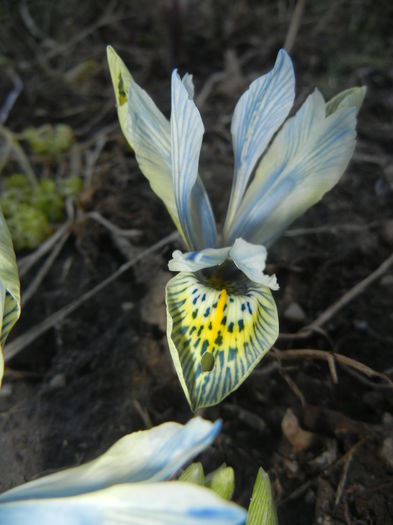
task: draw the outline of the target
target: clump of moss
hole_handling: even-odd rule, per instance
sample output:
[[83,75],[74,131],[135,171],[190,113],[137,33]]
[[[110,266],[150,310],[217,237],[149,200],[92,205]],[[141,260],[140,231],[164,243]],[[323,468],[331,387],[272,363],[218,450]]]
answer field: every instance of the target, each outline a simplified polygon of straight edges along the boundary
[[52,126],[49,123],[38,128],[28,128],[21,134],[21,138],[26,140],[29,144],[34,153],[48,155],[51,157],[56,158],[62,153],[66,151],[71,147],[74,137],[73,132],[71,127],[65,124],[59,124]]
[[4,179],[0,203],[13,239],[15,249],[18,250],[35,248],[53,232],[53,223],[64,220],[65,211],[64,210],[65,198],[79,194],[84,184],[79,177],[71,176],[57,184],[52,179],[44,179],[34,186],[24,174],[16,173]]

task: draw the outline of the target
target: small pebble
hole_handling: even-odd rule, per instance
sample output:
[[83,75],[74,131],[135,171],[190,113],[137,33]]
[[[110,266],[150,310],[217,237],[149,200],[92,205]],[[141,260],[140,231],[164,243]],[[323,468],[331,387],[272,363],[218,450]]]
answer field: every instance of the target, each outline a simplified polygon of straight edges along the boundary
[[390,245],[393,246],[393,219],[389,219],[383,223],[381,233],[383,240]]
[[306,494],[305,497],[305,502],[308,504],[312,504],[315,502],[316,496],[314,491],[310,489],[309,489]]
[[123,302],[121,305],[123,312],[127,312],[132,310],[134,307],[135,306],[133,302]]
[[315,436],[311,432],[303,430],[300,426],[298,420],[296,416],[290,408],[288,408],[281,422],[281,428],[284,435],[291,444],[295,452],[300,452],[308,449],[311,445]]
[[55,375],[54,375],[49,382],[49,386],[54,389],[62,388],[66,386],[66,378],[64,374],[63,373],[59,373]]
[[374,390],[368,390],[363,393],[362,398],[362,402],[370,408],[375,411],[379,407],[383,406],[384,400],[384,396],[382,392]]
[[389,193],[390,193],[391,189],[389,184],[385,178],[384,177],[380,177],[375,184],[374,188],[377,196],[382,198],[386,198]]
[[353,322],[354,327],[358,330],[363,331],[368,331],[369,327],[367,321],[360,319],[354,319]]
[[8,383],[3,383],[3,384],[0,390],[0,397],[1,397],[5,398],[10,396],[12,393],[12,385]]
[[392,414],[388,412],[384,412],[382,416],[382,424],[385,425],[393,425],[393,416]]
[[386,274],[381,278],[379,282],[380,286],[385,287],[385,288],[389,287],[389,288],[393,286],[393,274]]
[[380,454],[383,460],[385,460],[388,465],[392,468],[393,468],[393,439],[392,437],[388,437],[384,439],[382,446],[380,450]]
[[306,317],[305,313],[301,306],[297,303],[296,302],[292,302],[286,309],[284,312],[283,317],[287,320],[293,322],[300,323],[304,321]]

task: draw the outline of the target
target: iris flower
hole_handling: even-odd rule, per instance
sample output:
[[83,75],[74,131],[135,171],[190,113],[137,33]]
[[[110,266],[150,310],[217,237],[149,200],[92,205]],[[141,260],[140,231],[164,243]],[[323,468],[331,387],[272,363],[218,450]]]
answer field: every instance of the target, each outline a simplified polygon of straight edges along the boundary
[[280,235],[284,229],[335,185],[343,173],[353,153],[356,137],[356,116],[365,95],[365,87],[346,90],[326,103],[320,91],[314,90],[295,114],[287,119],[295,98],[295,79],[292,61],[284,50],[279,51],[273,70],[252,82],[235,107],[231,128],[234,153],[234,175],[229,203],[222,233],[218,234],[211,206],[203,184],[198,174],[198,165],[204,127],[193,97],[194,90],[191,75],[187,74],[181,79],[176,69],[172,74],[170,122],[166,119],[146,92],[139,87],[118,55],[109,46],[108,58],[121,127],[143,174],[147,177],[153,190],[164,203],[183,239],[187,251],[175,250],[168,268],[179,273],[166,285],[167,323],[167,336],[172,357],[179,379],[192,410],[217,404],[239,387],[278,338],[278,315],[272,291],[278,289],[277,278],[264,273],[267,249]]
[[139,525],[143,523],[151,525],[179,524],[186,525],[208,524],[217,525],[239,525],[245,523],[247,513],[244,509],[217,496],[212,490],[185,482],[165,481],[171,477],[187,462],[211,444],[221,428],[221,422],[214,423],[195,417],[185,426],[170,421],[146,431],[138,432],[125,436],[115,443],[105,454],[86,464],[58,472],[14,488],[0,495],[0,525]]

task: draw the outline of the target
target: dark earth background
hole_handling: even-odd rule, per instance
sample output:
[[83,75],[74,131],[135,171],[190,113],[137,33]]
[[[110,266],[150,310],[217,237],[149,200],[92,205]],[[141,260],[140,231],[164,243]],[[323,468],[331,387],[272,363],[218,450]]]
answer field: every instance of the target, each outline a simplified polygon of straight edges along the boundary
[[[224,218],[233,171],[229,123],[237,99],[253,79],[272,68],[278,49],[283,46],[294,16],[295,1],[95,1],[3,0],[0,4],[0,106],[13,87],[10,75],[17,73],[24,87],[5,124],[14,133],[35,125],[65,123],[73,127],[73,147],[54,161],[41,158],[25,148],[38,177],[62,178],[74,173],[83,178],[85,187],[74,203],[75,215],[65,233],[63,247],[49,264],[43,282],[36,287],[8,341],[8,352],[17,342],[21,351],[7,361],[0,401],[0,485],[3,490],[53,470],[92,459],[123,434],[171,420],[186,422],[192,416],[172,366],[165,335],[164,285],[170,276],[166,266],[172,250],[181,246],[175,241],[164,243],[76,309],[30,343],[20,339],[53,313],[78,298],[174,230],[166,211],[141,174],[119,128],[104,47],[111,43],[129,67],[137,82],[145,88],[168,117],[170,110],[170,72],[174,66],[194,74],[197,101],[206,127],[200,170],[210,195],[218,222]],[[269,253],[269,271],[277,274],[281,289],[275,293],[283,335],[248,380],[219,406],[204,410],[203,417],[224,422],[220,437],[201,457],[207,471],[227,462],[236,472],[235,500],[247,507],[258,466],[264,466],[272,480],[281,524],[393,524],[393,389],[386,378],[393,378],[393,272],[388,265],[373,278],[373,273],[393,251],[393,118],[393,9],[390,1],[354,0],[324,2],[306,1],[295,41],[289,43],[297,77],[297,106],[317,85],[327,99],[348,87],[365,84],[369,88],[358,122],[358,146],[348,170],[336,188],[290,228]],[[352,298],[316,329],[299,338],[287,336],[301,331],[368,275],[372,284],[355,289]],[[304,349],[334,352],[357,361],[343,364],[336,360],[337,383],[327,363],[318,353],[285,352]],[[55,244],[22,278],[23,295],[59,243]],[[367,376],[358,361],[387,376]],[[17,169],[12,158],[3,169],[2,179]],[[112,226],[132,232],[127,238]],[[30,253],[26,251],[17,254],[20,261]],[[103,226],[101,216],[111,223]]]

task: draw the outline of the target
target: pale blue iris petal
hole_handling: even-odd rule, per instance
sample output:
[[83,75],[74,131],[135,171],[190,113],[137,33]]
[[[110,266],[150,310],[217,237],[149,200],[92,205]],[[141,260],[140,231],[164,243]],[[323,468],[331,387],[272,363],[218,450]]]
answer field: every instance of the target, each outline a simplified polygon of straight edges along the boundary
[[[204,207],[204,202],[196,205],[195,200],[198,196],[198,191],[193,194],[193,189],[197,179],[199,158],[204,128],[199,112],[190,96],[188,90],[182,82],[176,70],[172,74],[172,106],[170,123],[171,129],[171,156],[173,187],[178,214],[182,229],[189,246],[194,249],[202,247],[214,247],[216,243],[215,234],[215,225],[210,206]],[[203,231],[205,239],[201,238],[201,217],[204,217]]]
[[117,485],[97,492],[74,497],[32,500],[0,504],[0,525],[156,525],[199,525],[203,524],[222,525],[240,525],[245,523],[246,511],[237,505],[221,499],[212,491],[192,484],[178,482]]
[[[142,172],[148,179],[152,189],[164,203],[176,226],[182,235],[187,245],[191,248],[197,248],[205,246],[216,246],[216,231],[214,218],[209,200],[204,187],[200,178],[196,177],[189,189],[191,196],[189,200],[189,213],[196,232],[195,237],[199,240],[196,245],[188,243],[185,232],[182,228],[181,222],[178,216],[178,210],[174,192],[171,163],[171,131],[170,124],[147,93],[131,79],[128,96],[128,116],[124,123],[124,132],[134,150],[138,164]],[[186,90],[191,96],[193,92],[192,75],[185,75],[183,81]],[[202,222],[196,218],[202,217]]]
[[356,108],[343,108],[326,117],[326,106],[322,95],[316,90],[307,99],[295,116],[287,121],[258,166],[255,176],[246,193],[236,218],[225,240],[228,245],[238,237],[243,237],[252,242],[269,246],[282,232],[293,221],[310,207],[321,199],[323,195],[335,185],[344,171],[352,155],[355,145]]
[[193,232],[194,232],[195,244],[191,245],[186,243],[191,249],[202,249],[207,247],[214,248],[217,244],[217,233],[215,220],[209,199],[204,186],[199,176],[192,190],[189,202],[189,222],[191,223]]
[[123,437],[117,442],[104,454],[98,458],[86,464],[49,475],[7,491],[0,496],[0,503],[10,501],[32,498],[44,498],[75,495],[100,489],[121,483],[147,481],[159,481],[170,477],[187,462],[207,447],[214,440],[220,429],[221,425],[219,421],[214,424],[200,418],[194,418],[185,426],[172,422],[163,424],[146,431],[137,432]]
[[195,91],[193,82],[193,78],[192,74],[187,73],[183,76],[182,81],[182,82],[188,93],[189,98],[193,99],[194,97],[194,93]]
[[[171,163],[171,132],[169,123],[146,92],[132,80],[129,89],[128,112],[128,117],[125,122],[125,135],[130,138],[140,169],[148,179],[152,189],[162,200],[189,248],[196,248],[206,246],[216,246],[216,232],[215,223],[209,200],[201,180],[198,176],[190,187],[191,195],[189,199],[189,212],[192,224],[201,225],[195,228],[197,237],[199,242],[195,245],[188,243],[179,218],[173,187]],[[182,79],[190,93],[193,93],[192,75],[187,75]],[[202,217],[202,221],[198,217]]]
[[273,71],[255,80],[241,97],[234,111],[231,128],[235,158],[235,169],[234,178],[224,231],[228,231],[235,216],[255,165],[274,134],[282,124],[287,116],[293,104],[295,93],[295,80],[292,62],[289,56],[284,50],[280,50]]
[[171,164],[170,129],[169,123],[150,97],[137,83],[131,80],[128,96],[128,117],[124,123],[125,128],[124,132],[135,152],[135,156],[142,172],[148,179],[152,189],[162,200],[166,206],[172,218],[178,220],[178,216],[172,184]]
[[168,265],[170,271],[189,271],[193,272],[222,264],[227,258],[230,250],[230,246],[225,248],[215,249],[210,249],[210,248],[199,251],[183,253],[179,250],[173,251],[172,258],[169,262]]
[[278,290],[279,288],[276,277],[275,275],[269,276],[263,273],[264,268],[267,255],[267,251],[265,247],[261,245],[257,245],[249,243],[242,238],[238,238],[230,250],[230,256],[237,267],[252,281],[261,284],[263,284],[273,290]]

